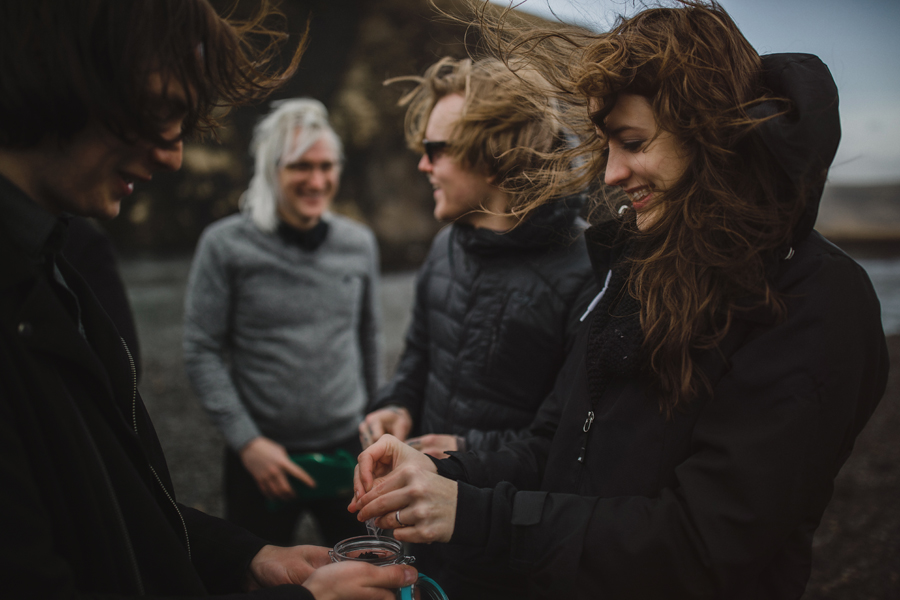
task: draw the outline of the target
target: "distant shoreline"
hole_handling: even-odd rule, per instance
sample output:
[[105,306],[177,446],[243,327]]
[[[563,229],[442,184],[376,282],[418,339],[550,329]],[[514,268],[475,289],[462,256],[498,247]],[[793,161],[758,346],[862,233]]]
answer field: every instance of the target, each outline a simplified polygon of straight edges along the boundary
[[869,238],[834,236],[822,233],[826,238],[853,257],[859,259],[879,259],[894,258],[900,256],[900,236],[894,237],[877,237]]

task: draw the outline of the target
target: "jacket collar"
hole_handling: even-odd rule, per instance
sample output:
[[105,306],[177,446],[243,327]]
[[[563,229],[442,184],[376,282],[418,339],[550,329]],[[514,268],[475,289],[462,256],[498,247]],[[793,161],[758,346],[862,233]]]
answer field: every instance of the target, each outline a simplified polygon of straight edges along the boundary
[[0,225],[6,237],[12,244],[21,248],[29,258],[38,259],[48,254],[56,253],[64,246],[67,218],[59,219],[40,206],[6,178],[0,175]]
[[486,229],[477,229],[468,224],[456,223],[452,226],[457,240],[467,251],[481,255],[495,255],[509,252],[514,253],[531,250],[543,250],[548,248],[569,245],[576,239],[582,228],[578,224],[578,214],[583,204],[583,197],[573,196],[543,205],[532,212],[528,218],[512,229],[505,232],[497,232]]

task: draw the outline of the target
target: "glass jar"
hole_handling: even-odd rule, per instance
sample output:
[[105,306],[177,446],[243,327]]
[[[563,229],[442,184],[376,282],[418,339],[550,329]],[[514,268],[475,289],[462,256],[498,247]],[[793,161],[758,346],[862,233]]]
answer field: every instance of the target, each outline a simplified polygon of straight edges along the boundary
[[367,535],[349,538],[337,543],[329,554],[333,562],[341,562],[350,560],[366,562],[379,566],[399,564],[410,564],[414,562],[415,558],[403,555],[401,542],[391,537]]
[[[349,538],[337,543],[329,553],[332,562],[361,561],[380,566],[400,564],[412,564],[416,557],[403,555],[401,542],[391,537],[366,535]],[[397,590],[397,600],[448,600],[447,596],[436,582],[420,573],[418,580],[414,585],[405,587]]]

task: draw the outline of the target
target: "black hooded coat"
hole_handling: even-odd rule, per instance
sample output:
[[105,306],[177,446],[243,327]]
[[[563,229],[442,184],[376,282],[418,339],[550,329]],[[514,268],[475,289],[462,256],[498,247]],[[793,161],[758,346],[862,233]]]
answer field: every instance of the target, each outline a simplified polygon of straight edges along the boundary
[[[459,453],[437,464],[441,474],[460,481],[453,543],[484,545],[489,553],[508,557],[510,566],[531,578],[535,598],[675,598],[784,599],[801,597],[809,577],[813,535],[833,492],[833,481],[885,390],[889,363],[877,297],[863,268],[813,230],[821,188],[812,191],[809,208],[796,230],[792,245],[772,267],[774,285],[786,304],[787,317],[779,322],[759,311],[742,314],[718,348],[698,358],[714,390],[668,421],[646,377],[602,374],[588,356],[600,328],[582,327],[574,349],[562,370],[553,393],[564,406],[561,416],[549,410],[534,422],[531,437],[508,445],[498,453]],[[794,54],[763,56],[767,83],[777,94],[791,99],[796,110],[767,122],[759,131],[764,143],[795,184],[816,178],[831,163],[840,137],[836,89],[827,68],[815,56]],[[616,250],[593,244],[594,227],[586,234],[596,275],[601,282],[615,263]],[[590,318],[600,318],[602,303]]]
[[[36,225],[9,212],[0,213],[0,579],[0,598],[80,599],[85,598],[200,598],[215,594],[231,594],[222,598],[312,598],[301,586],[281,586],[241,594],[250,562],[266,542],[236,526],[178,503],[158,437],[137,388],[137,375],[131,352],[83,278],[60,254],[65,238],[65,225],[42,210],[10,182],[0,176],[0,204],[25,207],[41,216],[41,247],[28,247],[11,234]],[[54,263],[69,291],[63,290],[52,274]]]

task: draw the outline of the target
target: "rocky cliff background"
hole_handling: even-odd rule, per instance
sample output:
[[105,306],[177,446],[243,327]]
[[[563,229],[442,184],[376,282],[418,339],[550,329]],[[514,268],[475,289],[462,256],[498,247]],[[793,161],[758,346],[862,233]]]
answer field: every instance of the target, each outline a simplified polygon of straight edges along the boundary
[[[402,130],[403,112],[396,103],[410,84],[385,87],[383,81],[394,76],[420,74],[441,56],[465,57],[465,29],[459,25],[435,19],[435,10],[424,0],[296,0],[284,2],[282,6],[292,41],[298,39],[310,18],[310,44],[295,77],[271,99],[306,96],[318,99],[329,108],[333,124],[345,144],[346,164],[334,210],[365,222],[375,230],[381,245],[383,264],[399,269],[420,263],[439,225],[432,218],[431,187],[415,167],[419,158],[406,148]],[[247,150],[254,124],[268,109],[268,104],[237,109],[230,114],[214,140],[196,140],[185,143],[183,170],[141,187],[123,207],[120,218],[105,224],[122,253],[165,255],[190,253],[205,225],[238,210],[238,201],[253,172]],[[453,8],[453,1],[438,4]]]

